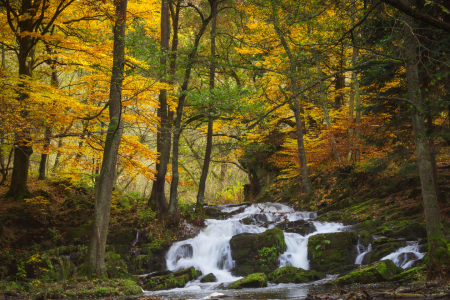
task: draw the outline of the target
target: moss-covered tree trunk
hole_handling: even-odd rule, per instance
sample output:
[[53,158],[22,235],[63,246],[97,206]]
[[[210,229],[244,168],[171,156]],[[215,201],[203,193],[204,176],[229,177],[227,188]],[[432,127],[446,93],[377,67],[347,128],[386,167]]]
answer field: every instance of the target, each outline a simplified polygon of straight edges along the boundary
[[114,35],[113,64],[110,88],[109,109],[110,123],[107,132],[104,150],[102,165],[96,188],[94,218],[85,266],[86,275],[90,277],[104,277],[106,272],[105,259],[105,251],[109,221],[114,178],[116,173],[116,165],[119,147],[123,130],[122,109],[122,86],[124,74],[125,58],[125,35],[127,4],[127,0],[115,0],[115,24],[113,29]]
[[[424,103],[420,91],[420,86],[418,72],[418,59],[417,48],[418,44],[414,32],[415,27],[414,18],[406,14],[403,14],[403,20],[405,24],[404,31],[404,41],[406,65],[405,65],[409,99],[413,106],[411,113],[412,122],[417,159],[421,184],[423,201],[429,246],[429,256],[428,267],[429,273],[432,277],[439,273],[443,267],[450,266],[449,250],[441,229],[441,220],[436,192],[433,173],[432,158],[426,134],[425,119],[423,114],[424,108]],[[412,7],[412,0],[404,0],[405,5]]]

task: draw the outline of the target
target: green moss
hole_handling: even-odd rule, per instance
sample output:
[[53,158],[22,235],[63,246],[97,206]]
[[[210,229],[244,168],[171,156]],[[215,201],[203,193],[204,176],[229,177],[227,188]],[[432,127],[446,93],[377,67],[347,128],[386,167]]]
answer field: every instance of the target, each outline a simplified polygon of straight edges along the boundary
[[267,287],[268,284],[266,275],[263,273],[254,273],[234,282],[229,285],[226,289],[233,289],[252,288]]
[[311,269],[323,272],[331,272],[343,266],[353,264],[356,253],[355,245],[357,244],[358,238],[356,232],[338,232],[336,233],[328,233],[315,235],[309,238],[308,245],[308,258],[310,261]]
[[286,266],[276,270],[268,275],[269,281],[276,283],[303,283],[307,282],[321,279],[325,278],[325,274],[323,273],[312,270],[305,270],[301,268],[297,268],[290,266]]
[[335,282],[339,285],[343,285],[357,283],[362,283],[366,284],[371,283],[387,281],[399,273],[403,272],[403,269],[398,267],[390,260],[382,260],[384,261],[377,262],[370,265],[361,269],[356,270],[344,276],[338,278]]
[[185,286],[189,281],[196,279],[201,276],[201,272],[196,270],[194,267],[191,267],[186,269],[172,273],[167,275],[150,277],[149,279],[147,276],[147,280],[144,284],[144,288],[150,291],[165,290],[175,288],[181,288]]
[[230,245],[232,258],[235,261],[236,267],[231,270],[232,274],[236,276],[244,276],[258,272],[269,273],[273,271],[277,268],[276,264],[278,256],[286,251],[286,245],[284,239],[284,235],[282,230],[278,228],[272,228],[260,234],[243,233],[243,234],[234,235],[230,241]]
[[390,280],[390,281],[401,282],[401,283],[408,282],[412,282],[417,281],[424,278],[425,276],[424,272],[425,272],[426,267],[424,266],[419,266],[421,267],[416,267],[405,271],[400,273],[400,274],[393,276]]
[[217,280],[214,274],[212,273],[210,273],[206,275],[201,279],[202,284],[204,282],[216,282]]

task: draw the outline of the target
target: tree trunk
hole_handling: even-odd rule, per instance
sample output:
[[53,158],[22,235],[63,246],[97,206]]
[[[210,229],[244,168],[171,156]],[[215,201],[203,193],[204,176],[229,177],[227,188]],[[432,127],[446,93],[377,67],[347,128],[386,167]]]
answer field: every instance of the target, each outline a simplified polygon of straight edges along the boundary
[[[167,90],[161,89],[159,97],[161,117],[160,119],[161,149],[159,160],[158,171],[155,184],[155,191],[158,207],[158,212],[160,217],[166,214],[168,210],[168,206],[165,195],[165,178],[167,171],[167,165],[169,161],[170,153],[169,145],[170,135],[168,115],[167,94]],[[161,82],[167,82],[167,58],[169,46],[170,34],[170,20],[168,0],[163,0],[161,4],[161,55],[160,60],[161,78]]]
[[[169,6],[172,18],[172,26],[173,34],[171,50],[169,58],[170,58],[170,74],[169,83],[174,85],[175,80],[174,78],[176,74],[177,68],[177,64],[176,62],[177,58],[178,44],[178,35],[179,17],[181,6],[181,0],[178,0],[174,9],[172,2],[169,2]],[[174,112],[169,110],[168,113],[169,139],[169,152],[171,148],[173,120],[174,118]],[[169,205],[169,214],[175,213],[177,208],[177,201],[174,201],[170,196]],[[173,167],[172,170],[173,173]]]
[[309,176],[306,159],[306,155],[304,146],[303,135],[302,121],[300,113],[300,109],[299,102],[295,98],[293,106],[291,103],[291,108],[294,112],[296,124],[297,143],[298,147],[298,157],[300,162],[301,178],[304,191],[307,195],[311,194],[312,189],[312,185]]
[[[169,206],[176,208],[178,195],[177,194],[178,190],[179,178],[178,164],[179,154],[179,144],[180,138],[182,131],[181,123],[182,115],[184,107],[184,102],[186,98],[186,91],[187,93],[192,68],[195,62],[195,57],[196,57],[200,40],[204,33],[208,25],[212,18],[212,14],[202,21],[202,25],[199,31],[195,37],[193,49],[191,51],[188,56],[187,64],[183,82],[176,112],[176,117],[174,127],[173,145],[172,146],[173,150],[172,159],[172,180],[170,190],[170,197],[171,205]],[[213,0],[209,2],[211,6],[211,12],[213,6],[217,0]]]
[[[197,197],[196,207],[202,207],[204,202],[204,197],[207,177],[208,175],[211,158],[212,147],[213,139],[212,141],[213,129],[213,118],[210,114],[208,121],[207,141],[202,171],[200,179]],[[215,1],[212,8],[212,12],[213,18],[211,24],[211,48],[210,53],[211,57],[210,68],[210,105],[209,110],[212,115],[213,111],[212,107],[214,100],[213,92],[215,87],[215,38],[216,32],[217,10],[217,4]]]
[[60,162],[61,152],[59,149],[62,147],[63,143],[61,137],[58,141],[58,148],[56,152],[55,162],[54,163],[52,171],[54,173],[58,167]]
[[[50,127],[47,127],[45,133],[45,143],[43,148],[43,152],[41,155],[41,159],[39,169],[39,175],[38,180],[42,180],[46,178],[46,171],[47,161],[49,153],[50,143],[50,139],[51,131]],[[51,67],[52,72],[51,75],[51,85],[57,88],[59,87],[58,75],[57,74],[56,68],[54,64],[52,64]],[[48,55],[52,53],[51,52],[49,48],[47,48]]]
[[50,139],[51,131],[49,127],[47,127],[45,133],[45,143],[43,149],[43,153],[41,154],[41,158],[39,168],[39,173],[38,180],[44,180],[46,177],[46,168],[48,156],[49,155]]
[[[14,197],[16,200],[30,194],[27,184],[29,167],[30,163],[30,158],[33,152],[31,144],[30,133],[26,129],[16,133],[14,145],[15,149],[14,154],[13,169],[9,191],[7,192],[7,196]],[[28,35],[24,35],[17,38],[19,46],[18,57],[19,77],[32,77],[32,61],[28,59],[32,51],[33,46],[32,37]],[[19,33],[28,32],[32,21],[30,18],[23,18],[18,23]],[[31,0],[22,0],[22,10],[25,11],[31,9],[33,4]],[[23,101],[29,97],[27,93],[21,90],[19,97],[19,102]],[[22,117],[26,117],[28,113],[25,111],[21,111]],[[19,88],[23,88],[23,84],[19,84]]]
[[[435,275],[440,272],[443,266],[450,264],[449,250],[441,230],[441,220],[435,187],[431,154],[426,135],[426,130],[424,116],[422,112],[424,105],[420,91],[420,87],[418,73],[418,56],[416,51],[417,45],[417,41],[413,31],[415,29],[413,17],[403,14],[403,20],[406,24],[405,29],[405,37],[404,41],[406,65],[405,65],[409,99],[414,106],[411,110],[411,114],[415,145],[420,178],[428,239],[429,247],[428,255],[429,253],[428,269],[431,276]],[[412,5],[412,0],[404,0],[404,3],[411,7]]]
[[204,162],[200,179],[197,197],[197,201],[196,206],[199,207],[203,206],[204,202],[204,197],[206,185],[207,176],[209,171],[209,167],[211,159],[212,145],[213,122],[213,118],[211,116],[208,121],[207,142],[206,146]]
[[127,0],[115,0],[115,24],[113,29],[114,35],[113,62],[110,90],[109,110],[110,122],[107,132],[104,151],[102,165],[96,190],[94,217],[86,262],[86,274],[90,277],[96,276],[97,278],[104,277],[106,272],[105,259],[105,251],[110,213],[114,178],[116,173],[116,165],[119,147],[123,130],[122,109],[121,102],[125,60],[125,35],[127,4]]

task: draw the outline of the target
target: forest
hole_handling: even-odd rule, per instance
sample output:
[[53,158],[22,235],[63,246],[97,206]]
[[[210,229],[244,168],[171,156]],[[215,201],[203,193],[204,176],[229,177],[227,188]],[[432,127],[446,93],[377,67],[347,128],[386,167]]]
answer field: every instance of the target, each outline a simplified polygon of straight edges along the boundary
[[239,297],[249,299],[297,298],[312,300],[325,299],[450,298],[450,257],[450,2],[442,0],[83,0],[0,0],[0,296],[35,300],[101,297],[123,297],[215,299]]

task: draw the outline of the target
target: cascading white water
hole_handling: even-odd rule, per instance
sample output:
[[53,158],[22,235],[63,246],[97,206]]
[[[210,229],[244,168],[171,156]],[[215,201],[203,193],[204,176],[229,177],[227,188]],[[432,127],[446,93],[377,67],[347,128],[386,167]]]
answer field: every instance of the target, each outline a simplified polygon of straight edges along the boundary
[[316,230],[313,232],[304,236],[294,233],[285,233],[285,240],[287,247],[286,252],[281,255],[279,259],[280,263],[280,267],[287,266],[293,266],[298,268],[309,269],[309,261],[307,257],[308,249],[307,249],[309,237],[317,234],[326,233],[337,232],[345,230],[346,226],[344,226],[340,223],[326,223],[314,221],[312,222]]
[[[187,268],[193,266],[204,274],[213,273],[220,282],[229,282],[237,279],[229,271],[234,265],[232,260],[229,242],[232,236],[242,233],[260,233],[266,230],[261,224],[267,224],[269,229],[275,227],[278,223],[286,221],[309,220],[317,217],[317,213],[307,212],[295,212],[293,208],[283,204],[273,203],[251,204],[241,213],[235,215],[226,220],[206,220],[207,227],[194,238],[179,242],[173,244],[166,256],[168,269],[173,271]],[[309,262],[307,258],[307,244],[309,236],[316,234],[341,231],[346,227],[339,223],[325,223],[313,221],[316,231],[305,236],[294,233],[285,233],[285,239],[287,246],[287,251],[279,257],[281,267],[287,265],[309,269]],[[217,207],[222,211],[235,211],[241,207]],[[239,221],[249,217],[255,225],[244,225]]]
[[372,245],[370,244],[366,247],[362,244],[360,239],[358,239],[357,250],[357,256],[355,260],[355,264],[357,265],[361,265],[365,256],[368,252],[372,251]]
[[385,260],[389,259],[393,261],[396,265],[404,269],[411,267],[416,260],[423,258],[425,254],[420,252],[419,249],[420,248],[417,241],[407,241],[407,246],[400,248],[396,251],[382,258],[381,260]]

